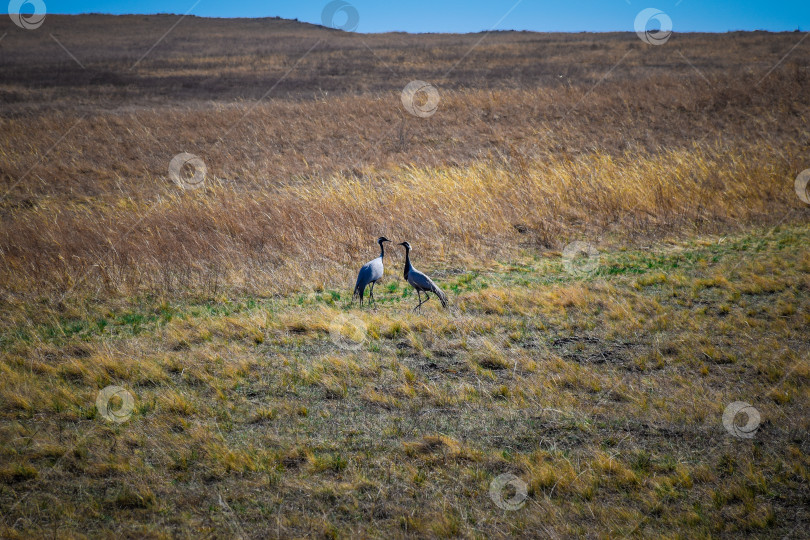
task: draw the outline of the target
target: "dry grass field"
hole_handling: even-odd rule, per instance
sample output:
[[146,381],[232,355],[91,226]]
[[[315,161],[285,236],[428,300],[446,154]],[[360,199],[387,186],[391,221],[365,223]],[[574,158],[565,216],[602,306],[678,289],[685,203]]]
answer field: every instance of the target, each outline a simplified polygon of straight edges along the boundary
[[[0,537],[553,537],[804,537],[810,520],[810,441],[807,437],[810,369],[810,206],[797,197],[793,179],[810,165],[810,43],[801,33],[674,34],[664,46],[647,45],[634,34],[353,34],[282,19],[220,20],[172,16],[49,16],[39,29],[24,31],[5,19],[0,27]],[[409,240],[414,262],[449,294],[448,311],[433,300],[414,313],[415,295],[402,278],[403,251],[390,246],[373,308],[351,303],[357,269],[377,253],[374,239]],[[414,116],[402,105],[402,89],[413,79],[434,84],[440,99],[435,115]],[[171,160],[183,151],[198,156],[206,168],[201,186],[188,188],[196,168],[170,175]],[[576,240],[592,246],[594,257],[569,259],[566,247]],[[733,402],[751,404],[735,417]]]

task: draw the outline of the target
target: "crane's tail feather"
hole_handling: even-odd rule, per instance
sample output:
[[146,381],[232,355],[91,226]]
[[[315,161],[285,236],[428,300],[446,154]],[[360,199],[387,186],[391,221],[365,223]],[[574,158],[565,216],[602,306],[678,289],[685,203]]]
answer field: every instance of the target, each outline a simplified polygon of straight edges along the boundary
[[445,293],[434,284],[432,290],[436,295],[439,299],[441,303],[443,308],[447,308],[448,303],[448,299]]

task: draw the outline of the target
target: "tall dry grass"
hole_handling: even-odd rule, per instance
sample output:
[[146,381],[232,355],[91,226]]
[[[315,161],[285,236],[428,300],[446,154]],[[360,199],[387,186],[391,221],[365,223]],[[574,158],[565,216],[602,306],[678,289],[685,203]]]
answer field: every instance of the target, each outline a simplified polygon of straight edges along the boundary
[[368,167],[379,169],[408,165],[452,166],[519,155],[543,159],[599,152],[620,156],[627,152],[656,153],[661,148],[690,148],[695,143],[718,141],[740,150],[767,145],[774,151],[770,159],[783,161],[782,148],[798,154],[810,150],[806,126],[810,104],[810,80],[788,65],[757,85],[762,73],[738,75],[722,71],[709,84],[696,74],[681,79],[671,75],[652,76],[640,81],[616,75],[596,87],[583,83],[573,86],[494,90],[470,88],[453,92],[440,87],[441,99],[437,113],[429,118],[412,117],[402,108],[399,92],[331,97],[308,101],[268,100],[263,102],[213,103],[201,108],[170,104],[112,111],[67,109],[40,115],[0,118],[0,211],[28,204],[42,197],[90,198],[96,200],[123,195],[137,199],[153,197],[165,188],[168,165],[174,154],[185,151],[201,156],[213,176],[244,184],[273,184],[295,177],[304,182],[340,171],[353,175]]
[[474,260],[506,257],[520,249],[558,248],[579,237],[609,248],[633,236],[660,237],[679,233],[742,229],[751,224],[791,221],[807,214],[792,191],[790,164],[773,165],[768,147],[743,152],[718,144],[646,154],[629,152],[619,157],[597,152],[572,158],[547,156],[542,160],[514,158],[459,167],[406,167],[382,171],[367,171],[360,176],[329,176],[303,184],[292,182],[260,187],[213,179],[203,190],[187,191],[171,188],[147,201],[123,197],[104,205],[47,201],[22,212],[5,226],[0,246],[4,254],[0,278],[11,296],[43,295],[56,300],[74,294],[126,296],[146,292],[214,294],[224,290],[271,294],[317,286],[348,287],[358,264],[374,253],[373,238],[380,235],[411,242],[422,266],[473,264]]

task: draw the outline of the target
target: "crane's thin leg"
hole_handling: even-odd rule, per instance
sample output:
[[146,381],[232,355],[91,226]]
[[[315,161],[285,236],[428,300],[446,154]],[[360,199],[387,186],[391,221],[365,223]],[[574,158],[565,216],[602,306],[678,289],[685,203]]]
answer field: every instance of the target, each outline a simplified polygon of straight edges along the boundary
[[359,294],[360,302],[360,306],[362,309],[363,295],[364,297],[365,286],[364,287],[360,289]]
[[[421,306],[430,299],[430,298],[427,291],[425,291],[426,298],[423,302],[423,300],[421,300],[421,295],[419,296],[420,300],[419,304],[413,309],[421,309]],[[417,291],[419,295],[420,292],[421,291]]]
[[373,293],[373,289],[376,282],[372,282],[370,288],[370,292],[369,301],[372,301],[372,299],[375,303],[376,305],[376,301],[374,298]]
[[421,294],[419,290],[417,289],[416,288],[419,301],[419,304],[412,309],[415,311],[421,306]]

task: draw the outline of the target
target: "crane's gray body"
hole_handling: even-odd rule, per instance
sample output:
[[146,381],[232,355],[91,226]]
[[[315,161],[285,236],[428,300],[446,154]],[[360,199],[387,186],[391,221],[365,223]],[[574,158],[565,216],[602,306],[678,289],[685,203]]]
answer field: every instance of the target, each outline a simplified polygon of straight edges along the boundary
[[383,265],[384,251],[383,243],[386,241],[391,241],[381,236],[378,240],[381,251],[379,257],[369,262],[362,266],[359,272],[353,294],[359,296],[361,307],[364,294],[365,288],[370,285],[369,299],[373,299],[373,287],[376,282],[384,276],[384,265]]
[[[419,303],[415,309],[418,308],[429,299],[428,292],[433,292],[439,299],[443,307],[447,307],[447,297],[443,291],[425,274],[415,269],[411,264],[409,256],[410,246],[406,241],[402,243],[406,250],[406,257],[404,269],[404,279],[416,290],[419,297]],[[425,293],[427,299],[423,302],[421,299],[421,292]]]
[[381,256],[367,263],[360,269],[355,288],[362,298],[364,288],[380,279],[384,275],[383,256]]

